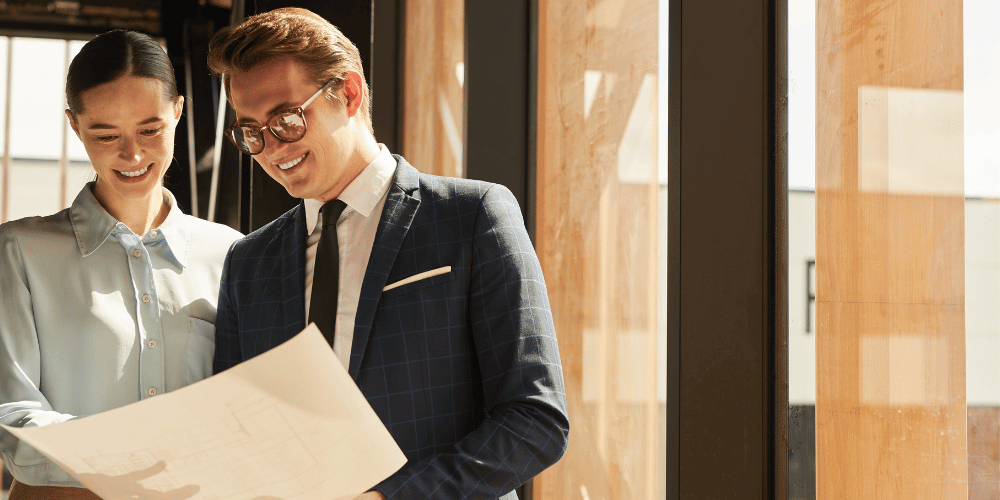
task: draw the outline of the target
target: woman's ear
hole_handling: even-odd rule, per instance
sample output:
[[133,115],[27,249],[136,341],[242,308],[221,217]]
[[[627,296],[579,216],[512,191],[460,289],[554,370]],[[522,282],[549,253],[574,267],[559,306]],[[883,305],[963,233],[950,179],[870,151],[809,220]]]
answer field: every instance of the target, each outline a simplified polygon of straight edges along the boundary
[[75,117],[72,112],[66,108],[65,113],[72,129],[79,139],[80,138],[82,140]]
[[175,120],[179,120],[182,113],[184,100],[184,96],[179,95],[175,104]]
[[342,88],[345,99],[345,106],[349,117],[355,116],[363,103],[364,97],[363,93],[361,76],[356,72],[347,72],[343,75],[344,83]]

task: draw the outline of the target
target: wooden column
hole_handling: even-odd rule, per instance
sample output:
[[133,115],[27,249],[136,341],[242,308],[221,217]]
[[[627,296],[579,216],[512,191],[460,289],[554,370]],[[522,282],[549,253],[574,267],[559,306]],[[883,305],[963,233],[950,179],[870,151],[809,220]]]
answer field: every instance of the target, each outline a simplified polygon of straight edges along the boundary
[[464,63],[465,59],[464,26],[465,13],[463,0],[448,0],[437,2],[418,0],[407,0],[405,10],[405,32],[403,140],[402,155],[416,168],[426,173],[456,177],[466,177],[463,167],[464,115],[463,105]]
[[817,394],[816,399],[817,497],[821,499],[954,499],[967,497],[967,456],[964,317],[964,209],[962,147],[962,113],[963,61],[961,0],[817,0],[817,242]]
[[534,499],[652,500],[665,498],[666,487],[659,482],[665,471],[665,456],[659,453],[664,437],[657,424],[665,418],[665,405],[657,400],[657,331],[660,195],[656,164],[658,114],[667,104],[656,102],[657,66],[658,7],[655,0],[591,2],[559,0],[539,2],[537,197],[537,249],[546,280],[560,348],[572,434],[565,457],[534,480]]

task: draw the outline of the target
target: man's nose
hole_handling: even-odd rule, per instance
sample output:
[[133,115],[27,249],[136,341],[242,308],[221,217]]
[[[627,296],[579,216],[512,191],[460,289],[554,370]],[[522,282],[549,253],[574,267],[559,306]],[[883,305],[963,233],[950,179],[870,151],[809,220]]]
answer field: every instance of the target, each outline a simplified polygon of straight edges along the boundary
[[283,160],[290,143],[285,143],[272,136],[265,138],[265,144],[262,153],[266,160],[272,163]]

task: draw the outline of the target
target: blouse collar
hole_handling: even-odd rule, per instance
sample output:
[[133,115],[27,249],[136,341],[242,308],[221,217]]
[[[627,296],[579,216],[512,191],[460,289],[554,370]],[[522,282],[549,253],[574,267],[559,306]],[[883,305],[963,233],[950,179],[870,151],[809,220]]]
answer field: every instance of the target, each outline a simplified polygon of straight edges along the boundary
[[[80,192],[69,209],[69,217],[80,252],[85,257],[94,253],[114,233],[133,233],[130,229],[107,212],[93,194],[94,182],[89,182]],[[189,236],[184,215],[178,207],[172,194],[166,188],[162,188],[164,201],[169,207],[168,215],[161,225],[141,237],[145,241],[153,241],[161,236],[166,244],[167,254],[181,267],[186,267]]]

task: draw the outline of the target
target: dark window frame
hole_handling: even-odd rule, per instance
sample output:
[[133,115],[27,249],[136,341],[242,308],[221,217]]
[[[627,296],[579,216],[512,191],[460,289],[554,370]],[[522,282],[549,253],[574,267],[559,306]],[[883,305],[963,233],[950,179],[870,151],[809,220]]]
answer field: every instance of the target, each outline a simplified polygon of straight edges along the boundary
[[722,0],[670,0],[669,101],[667,447],[668,498],[787,499],[787,267],[786,31],[787,1],[733,2]]
[[465,76],[464,165],[467,178],[499,183],[510,189],[520,205],[530,237],[534,240],[534,181],[536,169],[537,59],[537,0],[519,0],[500,2],[465,1]]
[[[518,0],[499,2],[485,2],[465,0],[464,150],[463,157],[466,178],[493,182],[506,186],[517,199],[531,240],[535,242],[535,191],[536,153],[538,0]],[[520,500],[533,500],[533,484],[530,480],[515,490]]]

